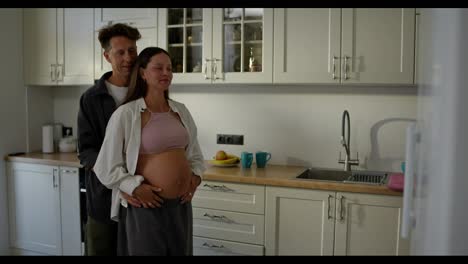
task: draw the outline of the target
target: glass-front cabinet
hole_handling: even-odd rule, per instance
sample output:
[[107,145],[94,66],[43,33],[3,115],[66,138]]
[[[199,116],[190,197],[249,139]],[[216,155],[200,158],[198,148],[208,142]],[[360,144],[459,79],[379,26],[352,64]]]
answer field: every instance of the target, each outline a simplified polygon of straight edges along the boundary
[[173,79],[173,83],[211,83],[211,66],[204,58],[211,59],[211,51],[212,35],[211,31],[212,25],[212,14],[211,9],[193,8],[170,8],[166,9],[159,9],[159,29],[158,33],[159,41],[159,46],[167,50],[170,54],[172,58],[173,70],[174,75]]
[[273,21],[273,9],[253,8],[235,8],[213,9],[191,8],[170,8],[168,9],[160,9],[159,18],[159,45],[168,50],[172,58],[174,76],[173,83],[272,83]]

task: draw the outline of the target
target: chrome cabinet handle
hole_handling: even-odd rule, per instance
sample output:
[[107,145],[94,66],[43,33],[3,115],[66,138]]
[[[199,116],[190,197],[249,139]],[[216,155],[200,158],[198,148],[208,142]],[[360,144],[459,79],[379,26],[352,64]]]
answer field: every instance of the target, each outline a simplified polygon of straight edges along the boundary
[[347,56],[344,56],[344,80],[350,79],[348,77],[348,58],[351,58]]
[[231,189],[224,185],[216,185],[204,184],[204,187],[208,187],[213,190],[220,191],[229,192],[233,192],[236,190]]
[[332,219],[332,217],[330,213],[331,207],[331,201],[330,201],[333,196],[331,195],[329,195],[328,198],[328,219]]
[[205,62],[204,73],[205,80],[211,79],[207,76],[208,67],[207,65],[209,61],[210,63],[211,59],[205,58]]
[[208,244],[207,242],[204,242],[202,246],[210,248],[224,248],[224,246],[222,245],[219,246],[217,245]]
[[59,185],[59,178],[57,174],[57,169],[54,169],[53,172],[53,188],[57,188]]
[[332,59],[333,64],[333,68],[332,77],[335,81],[336,77],[336,63],[337,57],[335,56],[333,56],[333,61]]
[[205,212],[203,216],[207,217],[213,220],[223,221],[227,222],[231,222],[230,221],[226,216],[222,215],[221,216],[219,215],[211,215],[207,213],[206,214]]
[[69,170],[67,169],[65,170],[66,169],[62,170],[62,172],[67,173],[71,173],[75,174],[78,172],[74,170]]
[[56,64],[51,64],[51,68],[50,72],[51,78],[52,81],[56,81],[56,77],[55,79],[56,73]]
[[340,211],[340,220],[344,220],[344,207],[345,205],[343,203],[345,198],[346,197],[342,196],[340,198],[340,206],[341,204]]
[[221,59],[219,59],[215,58],[214,60],[213,58],[213,80],[219,80],[223,78],[218,78],[217,75],[217,63],[218,61],[221,62]]
[[63,64],[57,64],[56,71],[56,75],[57,77],[56,76],[57,81],[63,81]]

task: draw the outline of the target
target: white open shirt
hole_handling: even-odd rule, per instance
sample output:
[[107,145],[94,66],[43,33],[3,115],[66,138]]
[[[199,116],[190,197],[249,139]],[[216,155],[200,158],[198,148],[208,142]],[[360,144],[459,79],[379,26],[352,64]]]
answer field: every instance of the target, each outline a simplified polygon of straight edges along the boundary
[[[126,200],[122,199],[120,195],[120,190],[131,195],[136,187],[138,187],[144,179],[142,175],[135,175],[136,168],[139,152],[141,137],[141,111],[147,108],[146,104],[143,98],[139,98],[117,108],[111,117],[107,125],[105,137],[94,167],[94,171],[101,183],[112,190],[111,220],[118,221],[119,207],[122,200],[124,206],[126,206]],[[178,113],[184,126],[187,130],[189,135],[189,143],[185,153],[186,157],[190,164],[193,173],[201,177],[205,169],[204,160],[197,138],[197,129],[194,121],[190,113],[184,104],[169,99],[168,102],[170,107],[174,112]]]

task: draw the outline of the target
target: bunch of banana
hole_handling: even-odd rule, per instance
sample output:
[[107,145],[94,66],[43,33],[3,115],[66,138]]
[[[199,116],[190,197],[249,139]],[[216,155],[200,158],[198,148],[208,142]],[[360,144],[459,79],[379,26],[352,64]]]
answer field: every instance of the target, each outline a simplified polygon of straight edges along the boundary
[[240,158],[238,156],[231,154],[226,153],[223,151],[219,151],[213,159],[212,161],[211,159],[211,163],[217,165],[221,165],[236,164],[240,162]]

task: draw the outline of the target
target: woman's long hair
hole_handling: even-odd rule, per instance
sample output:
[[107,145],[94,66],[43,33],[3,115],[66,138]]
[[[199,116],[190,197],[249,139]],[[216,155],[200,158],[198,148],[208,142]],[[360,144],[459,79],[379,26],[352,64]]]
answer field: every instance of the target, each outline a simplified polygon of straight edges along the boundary
[[[123,104],[127,103],[131,101],[136,100],[146,95],[148,89],[147,84],[142,78],[140,72],[140,68],[145,69],[152,57],[160,53],[165,53],[171,60],[171,57],[167,51],[158,47],[149,47],[141,51],[136,60],[131,73],[128,89],[128,92]],[[167,89],[164,93],[165,100],[169,100],[169,95],[168,90]]]

